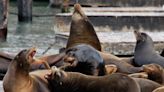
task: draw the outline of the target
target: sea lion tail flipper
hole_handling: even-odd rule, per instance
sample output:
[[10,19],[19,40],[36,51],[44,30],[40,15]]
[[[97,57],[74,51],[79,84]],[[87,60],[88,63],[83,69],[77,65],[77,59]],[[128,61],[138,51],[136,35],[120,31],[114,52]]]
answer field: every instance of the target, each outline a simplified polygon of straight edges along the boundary
[[148,74],[145,72],[141,72],[139,73],[135,73],[127,75],[134,78],[141,78],[148,79]]
[[109,64],[111,65],[105,65],[106,73],[107,74],[112,74],[116,72],[117,70],[117,66],[113,64]]

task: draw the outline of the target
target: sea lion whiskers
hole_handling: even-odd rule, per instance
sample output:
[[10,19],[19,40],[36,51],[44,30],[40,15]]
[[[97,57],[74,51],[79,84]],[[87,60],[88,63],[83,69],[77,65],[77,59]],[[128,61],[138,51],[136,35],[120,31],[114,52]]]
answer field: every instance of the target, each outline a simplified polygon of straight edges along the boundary
[[144,37],[142,37],[141,32],[140,32],[136,30],[134,30],[134,34],[136,38],[137,41],[144,41]]
[[30,63],[33,63],[35,60],[33,58],[36,53],[36,47],[32,47],[32,48],[28,50],[28,54],[26,55],[26,59],[29,60]]

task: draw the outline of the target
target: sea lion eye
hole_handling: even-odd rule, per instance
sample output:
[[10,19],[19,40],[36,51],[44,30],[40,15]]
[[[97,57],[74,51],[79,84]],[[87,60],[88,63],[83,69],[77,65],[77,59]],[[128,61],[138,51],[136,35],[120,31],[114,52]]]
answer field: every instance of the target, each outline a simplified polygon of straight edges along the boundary
[[17,60],[19,57],[19,55],[17,55],[16,58]]

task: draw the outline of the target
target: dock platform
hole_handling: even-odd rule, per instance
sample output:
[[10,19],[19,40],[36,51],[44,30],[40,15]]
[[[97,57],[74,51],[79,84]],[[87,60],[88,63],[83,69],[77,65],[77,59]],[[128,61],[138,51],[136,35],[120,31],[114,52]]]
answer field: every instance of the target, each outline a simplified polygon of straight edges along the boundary
[[[134,53],[135,46],[136,42],[135,35],[134,37],[133,31],[128,31],[130,32],[97,32],[98,37],[100,40],[103,51],[109,52],[115,55],[133,55]],[[160,53],[164,48],[164,31],[162,32],[145,32],[147,33],[151,36],[154,42],[156,51]],[[56,35],[56,44],[61,45],[59,46],[65,47],[67,42],[67,40],[69,36],[69,32],[58,32]]]
[[[164,29],[164,8],[160,7],[132,7],[134,8],[128,7],[120,7],[122,8],[116,7],[105,7],[101,8],[83,8],[84,11],[86,16],[88,16],[89,19],[93,25],[96,31],[129,31],[132,29],[142,29],[145,31],[163,31]],[[59,13],[55,15],[56,26],[61,31],[69,31],[69,27],[71,22],[71,17],[72,13]]]

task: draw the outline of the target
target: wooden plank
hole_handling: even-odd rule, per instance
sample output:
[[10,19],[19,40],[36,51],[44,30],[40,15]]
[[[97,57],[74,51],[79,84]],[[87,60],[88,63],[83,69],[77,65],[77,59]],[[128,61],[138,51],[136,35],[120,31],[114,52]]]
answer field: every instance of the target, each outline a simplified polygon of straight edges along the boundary
[[18,10],[18,21],[21,22],[32,22],[32,0],[17,0]]
[[[108,17],[113,16],[120,17],[118,16],[122,17],[127,16],[138,17],[136,16],[141,17],[139,16],[143,17],[141,16],[152,17],[164,17],[164,12],[137,12],[133,11],[135,12],[85,12],[86,16],[99,17],[100,16],[101,17],[105,16],[106,17],[110,16]],[[72,13],[59,13],[55,15],[57,16],[55,17],[61,17],[59,16],[63,17],[67,17],[72,16]]]
[[7,24],[8,18],[7,20],[8,16],[8,0],[0,0],[0,41],[6,41],[7,37]]
[[[136,29],[148,31],[163,31],[164,29],[164,8],[158,7],[143,7],[139,8],[135,7],[133,8],[127,7],[119,8],[115,8],[111,7],[113,8],[84,8],[85,15],[88,16],[89,19],[94,26],[94,27],[96,30],[97,31],[129,31],[132,29]],[[56,20],[57,28],[62,31],[69,31],[69,25],[71,21],[71,19],[72,13],[60,13],[56,14]]]
[[83,7],[83,10],[86,12],[164,12],[164,7],[88,7],[90,8],[86,7]]

